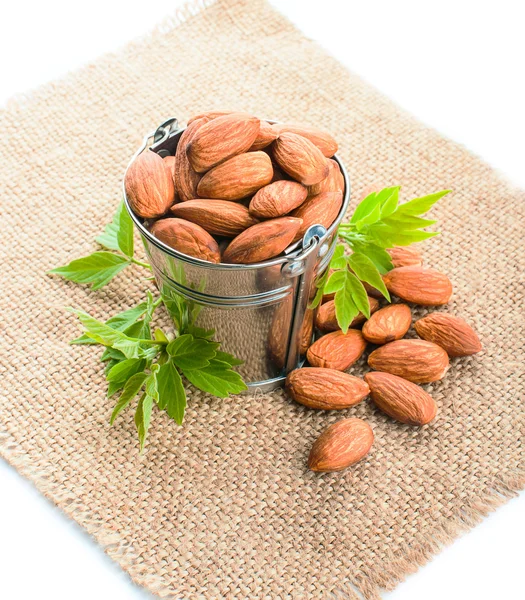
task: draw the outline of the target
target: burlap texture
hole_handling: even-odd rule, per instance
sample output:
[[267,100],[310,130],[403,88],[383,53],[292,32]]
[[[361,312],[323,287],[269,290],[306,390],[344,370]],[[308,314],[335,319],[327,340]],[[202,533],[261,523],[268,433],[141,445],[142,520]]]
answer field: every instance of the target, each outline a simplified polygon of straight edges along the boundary
[[[1,453],[66,513],[88,530],[133,579],[164,598],[379,598],[381,588],[390,589],[447,543],[523,487],[524,279],[524,196],[468,151],[419,123],[346,70],[261,0],[224,0],[199,13],[195,4],[145,38],[23,98],[16,98],[0,115],[4,142],[0,148],[1,212]],[[464,317],[477,328],[486,350],[479,356],[454,360],[446,379],[428,387],[440,407],[434,424],[420,429],[401,425],[378,413],[368,401],[344,413],[330,414],[307,410],[289,401],[282,392],[220,400],[192,390],[184,427],[155,412],[146,453],[139,457],[131,410],[111,429],[108,424],[113,402],[104,398],[105,386],[98,350],[67,345],[78,330],[74,318],[63,311],[65,305],[79,306],[103,318],[141,301],[144,283],[138,270],[120,276],[99,293],[45,275],[46,270],[94,250],[92,240],[111,216],[119,199],[122,172],[143,135],[171,114],[184,118],[210,107],[232,107],[283,120],[317,122],[336,134],[353,184],[354,200],[369,183],[402,184],[404,199],[448,187],[454,190],[434,212],[444,233],[425,247],[425,261],[449,273],[456,290],[447,311]],[[376,440],[371,454],[354,468],[338,474],[316,475],[305,470],[309,445],[328,424],[349,415],[364,417],[374,428]]]

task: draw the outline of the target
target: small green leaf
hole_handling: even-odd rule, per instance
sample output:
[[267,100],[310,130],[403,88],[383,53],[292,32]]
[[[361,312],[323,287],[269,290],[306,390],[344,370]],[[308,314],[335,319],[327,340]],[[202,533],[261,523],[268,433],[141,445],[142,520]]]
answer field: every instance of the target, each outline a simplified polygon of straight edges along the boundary
[[157,364],[151,366],[152,371],[145,381],[145,389],[146,395],[152,397],[157,403],[159,400],[159,395],[157,381],[157,375],[160,368]]
[[344,333],[347,333],[349,327],[354,318],[358,315],[359,311],[353,300],[351,289],[347,286],[345,286],[335,294],[334,301],[336,312],[336,317],[339,325]]
[[168,343],[169,341],[167,337],[163,331],[159,328],[156,328],[154,332],[154,339],[158,341]]
[[109,398],[115,394],[115,393],[123,388],[126,382],[124,381],[122,382],[109,382],[108,387],[107,393],[107,397]]
[[139,358],[140,342],[135,340],[128,339],[120,339],[114,342],[112,347],[115,349],[120,350],[124,355],[127,359]]
[[158,403],[159,408],[166,410],[169,416],[173,419],[180,425],[182,424],[185,412],[187,400],[183,384],[180,375],[172,361],[170,360],[163,364],[160,368],[157,375],[158,393],[159,396]]
[[336,270],[344,268],[346,264],[345,253],[345,248],[343,244],[338,244],[335,249],[334,253],[330,262],[330,268]]
[[336,271],[332,273],[327,282],[324,288],[324,294],[330,294],[342,289],[345,284],[346,278],[346,269],[344,270]]
[[76,283],[85,284],[91,284],[93,290],[97,290],[105,285],[122,270],[132,262],[129,259],[123,256],[109,252],[101,251],[79,259],[74,260],[65,266],[56,268],[47,273],[56,274]]
[[367,293],[361,281],[352,273],[348,271],[347,276],[347,281],[345,287],[350,289],[352,299],[357,309],[368,318],[370,317],[370,306]]
[[358,253],[353,253],[349,259],[349,265],[359,279],[369,284],[380,291],[386,299],[390,301],[390,295],[381,277],[380,273],[370,258],[364,254]]
[[119,331],[124,331],[145,313],[147,309],[147,302],[141,302],[140,304],[115,315],[106,321],[106,324]]
[[213,358],[220,344],[202,339],[195,339],[191,334],[184,334],[169,343],[167,347],[167,351],[172,358],[175,365],[184,370],[191,369],[200,369],[209,365],[209,359]]
[[355,224],[357,231],[361,232],[365,226],[375,223],[380,219],[381,213],[381,206],[378,202],[373,208],[370,213],[366,215]]
[[112,426],[119,413],[125,408],[141,389],[147,377],[148,377],[146,373],[142,372],[143,373],[137,373],[128,380],[125,385],[122,393],[114,409],[110,421]]
[[145,393],[139,401],[135,415],[135,423],[139,439],[140,447],[140,451],[143,451],[149,428],[153,403],[153,398]]
[[396,228],[403,231],[421,229],[428,227],[436,223],[436,220],[422,219],[424,218],[407,215],[398,215],[397,213],[389,217],[382,220],[383,224],[392,228]]
[[221,351],[217,350],[214,359],[219,361],[224,362],[232,366],[238,366],[244,364],[243,360],[238,359],[231,354]]
[[395,212],[398,206],[399,196],[399,187],[395,187],[393,188],[389,188],[389,194],[384,201],[381,202],[381,219],[383,220],[388,217]]
[[372,192],[361,201],[356,208],[350,221],[350,225],[354,225],[359,221],[372,212],[376,206],[379,202],[376,192]]
[[101,356],[101,361],[104,362],[111,359],[116,360],[117,362],[127,359],[120,351],[110,347],[105,347],[105,348]]
[[108,346],[113,346],[116,341],[123,340],[128,340],[127,336],[123,333],[116,330],[86,313],[82,311],[71,308],[65,309],[76,315],[82,324],[87,329],[86,334],[98,343]]
[[185,333],[191,334],[196,338],[200,338],[210,340],[214,337],[215,333],[215,329],[205,329],[194,325],[188,324],[185,329]]
[[199,369],[182,369],[185,376],[195,387],[219,397],[226,397],[232,394],[236,394],[247,389],[247,387],[238,373],[230,369],[230,364],[213,359],[211,359],[208,365]]
[[396,212],[398,214],[416,216],[422,215],[431,209],[434,204],[451,191],[452,190],[444,190],[429,195],[413,199],[399,206]]
[[110,224],[106,225],[104,233],[98,236],[96,240],[99,244],[111,250],[119,250],[129,257],[133,257],[133,223],[122,201],[116,211]]
[[143,359],[126,359],[120,362],[119,362],[112,367],[107,374],[107,380],[110,382],[120,382],[125,381],[135,374],[144,370],[147,362]]

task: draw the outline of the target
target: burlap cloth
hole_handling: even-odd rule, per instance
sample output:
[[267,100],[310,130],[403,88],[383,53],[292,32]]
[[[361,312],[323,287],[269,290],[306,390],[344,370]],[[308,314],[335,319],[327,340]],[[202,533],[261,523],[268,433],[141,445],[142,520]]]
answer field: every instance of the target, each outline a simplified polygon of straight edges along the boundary
[[[0,115],[4,143],[0,147],[1,211],[1,453],[67,514],[89,531],[134,580],[164,598],[379,598],[381,588],[390,589],[442,547],[524,486],[523,442],[524,327],[525,197],[480,160],[410,117],[308,40],[262,0],[224,0],[199,13],[200,4],[188,8],[147,37],[25,97],[14,99]],[[107,425],[114,401],[107,400],[99,353],[90,347],[69,347],[68,342],[78,331],[74,318],[62,310],[65,305],[79,306],[103,318],[141,301],[144,283],[138,270],[120,276],[99,293],[45,275],[46,270],[94,250],[93,240],[111,216],[118,201],[123,170],[143,135],[172,114],[184,120],[192,113],[211,107],[234,107],[275,118],[317,122],[336,134],[353,183],[354,200],[372,182],[403,185],[404,198],[445,188],[454,190],[434,212],[444,233],[426,246],[425,261],[448,272],[456,287],[449,311],[468,319],[480,333],[485,349],[481,355],[455,361],[445,380],[428,387],[440,407],[434,424],[420,429],[398,424],[375,411],[368,400],[346,413],[365,418],[374,428],[376,440],[371,454],[357,466],[339,474],[316,475],[304,468],[308,449],[321,430],[346,414],[317,413],[290,402],[281,391],[264,396],[217,399],[192,390],[183,428],[158,411],[154,415],[146,453],[138,456],[132,411],[127,411],[112,429]]]

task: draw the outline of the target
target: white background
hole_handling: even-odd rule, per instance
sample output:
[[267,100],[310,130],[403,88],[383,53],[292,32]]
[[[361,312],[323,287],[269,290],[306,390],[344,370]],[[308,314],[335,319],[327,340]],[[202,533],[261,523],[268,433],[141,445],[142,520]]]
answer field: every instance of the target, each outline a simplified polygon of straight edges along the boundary
[[[445,0],[438,2],[404,1],[292,0],[273,0],[274,5],[339,59],[416,116],[476,152],[520,186],[525,187],[525,124],[524,33],[525,9],[521,1]],[[82,600],[95,598],[117,600],[144,599],[152,597],[132,584],[127,577],[78,526],[67,519],[6,464],[0,461],[0,597],[9,600]],[[86,2],[28,0],[4,1],[0,6],[0,102],[62,75],[105,52],[115,49],[148,30],[182,2],[170,1],[91,0]],[[395,591],[384,596],[388,600],[492,600],[496,598],[525,598],[525,587],[522,577],[525,542],[525,494],[521,494],[447,549]]]

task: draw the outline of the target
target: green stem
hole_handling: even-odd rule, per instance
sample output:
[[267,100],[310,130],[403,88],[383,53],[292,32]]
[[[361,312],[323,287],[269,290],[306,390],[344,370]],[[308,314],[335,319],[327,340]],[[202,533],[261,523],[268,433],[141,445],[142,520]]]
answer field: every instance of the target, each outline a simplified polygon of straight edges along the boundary
[[132,257],[131,258],[131,262],[136,265],[141,266],[150,270],[151,270],[151,266],[147,263],[140,261]]

